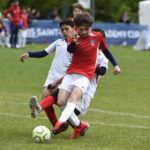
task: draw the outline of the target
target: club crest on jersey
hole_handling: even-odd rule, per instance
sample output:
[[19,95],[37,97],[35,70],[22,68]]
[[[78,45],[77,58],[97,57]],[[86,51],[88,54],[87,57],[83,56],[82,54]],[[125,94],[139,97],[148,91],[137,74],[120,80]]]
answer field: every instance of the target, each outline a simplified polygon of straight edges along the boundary
[[94,40],[90,40],[91,45],[94,46]]

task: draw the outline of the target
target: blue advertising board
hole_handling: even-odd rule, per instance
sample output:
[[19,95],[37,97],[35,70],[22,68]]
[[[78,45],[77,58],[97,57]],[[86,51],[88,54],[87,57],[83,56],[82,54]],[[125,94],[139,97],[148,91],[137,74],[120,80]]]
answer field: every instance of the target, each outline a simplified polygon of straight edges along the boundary
[[[125,45],[123,46],[130,45],[135,45],[135,44],[139,37],[141,33],[141,32],[149,30],[147,29],[149,28],[145,25],[133,24],[115,23],[94,23],[93,26],[93,28],[100,28],[104,30],[106,35],[106,39],[105,40],[108,46],[109,45]],[[51,21],[45,20],[35,20],[30,24],[28,24],[28,42],[43,43],[51,43],[56,40],[62,37],[59,26],[59,24],[60,23]],[[9,27],[9,23],[7,20],[5,23],[7,26],[8,29]]]
[[104,30],[106,35],[106,43],[109,45],[124,45],[122,46],[131,45],[135,45],[137,41],[140,36],[141,32],[149,30],[147,29],[149,28],[145,25],[133,24],[115,23],[94,23],[93,26],[93,28],[100,28]]

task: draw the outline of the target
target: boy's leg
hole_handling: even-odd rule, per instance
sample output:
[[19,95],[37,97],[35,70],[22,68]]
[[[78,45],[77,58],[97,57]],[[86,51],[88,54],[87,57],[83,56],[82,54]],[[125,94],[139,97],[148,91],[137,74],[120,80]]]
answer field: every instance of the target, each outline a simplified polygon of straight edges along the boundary
[[[80,88],[76,87],[75,86],[72,92],[70,98],[69,96],[69,101],[68,101],[66,106],[62,113],[62,114],[59,119],[59,121],[58,121],[53,129],[53,133],[56,134],[60,133],[62,129],[60,128],[63,128],[65,122],[70,118],[74,111],[76,104],[78,100],[81,96],[82,94],[82,90]],[[80,124],[78,123],[80,122],[78,118],[76,120],[76,124]],[[59,100],[59,97],[63,95],[60,91],[58,98]],[[64,89],[63,91],[65,91]]]
[[[64,123],[67,121],[74,111],[75,108],[78,101],[87,88],[90,82],[88,78],[82,75],[78,74],[68,74],[70,75],[66,75],[60,87],[61,88],[66,90],[63,91],[70,91],[71,93],[70,97],[68,94],[69,98],[65,97],[67,101],[68,98],[68,101],[64,110],[62,113],[62,114],[59,119],[59,121],[58,121],[53,129],[53,133],[56,134],[60,133]],[[59,107],[61,105],[60,100],[62,97],[62,93],[59,92],[58,101],[57,103]],[[63,105],[65,105],[64,103]]]
[[9,40],[10,38],[8,34],[5,38],[5,46],[8,47],[9,47]]
[[[44,108],[47,107],[45,110],[46,113],[49,119],[53,126],[55,125],[57,121],[58,121],[56,116],[55,113],[55,112],[52,105],[50,106],[50,104],[52,102],[47,102],[46,103],[46,99],[48,100],[49,100],[49,98],[52,97],[55,99],[53,103],[56,103],[57,101],[59,90],[58,88],[56,91],[51,94],[51,96],[48,96],[50,97],[48,98],[49,97],[46,98],[45,98],[45,102],[41,102],[44,104],[40,105]],[[65,122],[61,130],[61,132],[66,130],[69,126],[68,122]],[[49,106],[51,107],[49,107],[45,106],[47,105],[47,103],[49,103]],[[68,91],[66,94],[68,95]],[[62,95],[64,95],[63,93]],[[50,100],[52,101],[52,99]]]
[[[59,119],[59,122],[66,122],[69,118],[73,112],[76,106],[77,102],[80,98],[82,95],[82,91],[79,87],[75,86],[73,89],[73,90],[68,100],[66,107],[62,113],[62,114]],[[61,93],[60,94],[61,96]]]
[[49,96],[43,99],[38,103],[38,101],[36,97],[35,96],[31,97],[30,101],[31,115],[33,118],[37,117],[38,113],[39,113],[43,110],[47,108],[52,106],[55,102],[55,99],[57,99],[58,91],[60,90],[56,90],[52,95],[53,96]]
[[23,30],[23,34],[22,43],[22,47],[25,48],[26,46],[26,40],[27,34],[27,30]]
[[43,99],[51,95],[51,94],[48,90],[46,85],[45,87],[43,87],[41,99]]
[[19,48],[22,48],[22,38],[21,33],[21,29],[19,29],[18,38],[19,36],[18,40]]
[[46,108],[45,111],[49,120],[53,126],[54,127],[58,120],[56,116],[55,111],[53,107],[53,106]]

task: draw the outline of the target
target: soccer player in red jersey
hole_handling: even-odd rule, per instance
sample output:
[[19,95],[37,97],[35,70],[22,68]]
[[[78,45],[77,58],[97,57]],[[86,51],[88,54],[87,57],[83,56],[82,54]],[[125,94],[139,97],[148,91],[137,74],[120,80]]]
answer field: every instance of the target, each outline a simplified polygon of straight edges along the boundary
[[[76,16],[74,21],[78,29],[78,34],[74,31],[72,35],[72,37],[68,46],[68,51],[72,53],[73,53],[72,61],[62,82],[62,83],[59,88],[60,90],[58,95],[58,99],[57,103],[60,107],[65,105],[66,103],[66,106],[61,115],[58,121],[53,129],[53,134],[61,132],[65,122],[67,121],[69,117],[71,117],[78,101],[83,94],[87,88],[94,74],[95,70],[96,61],[97,55],[97,49],[100,48],[104,54],[113,65],[114,67],[114,74],[116,74],[120,73],[120,69],[110,51],[108,50],[104,40],[101,34],[93,31],[91,31],[91,29],[93,22],[94,21],[92,16],[91,16],[87,13],[82,13]],[[86,123],[81,121],[75,116],[74,115],[75,128],[73,133],[71,137],[75,137],[76,139],[80,133],[87,127]]]
[[19,1],[17,0],[15,0],[14,3],[14,5],[9,8],[4,14],[4,16],[10,20],[10,26],[11,32],[10,43],[12,48],[16,48],[17,41],[18,37],[19,25],[21,16],[20,11]]
[[[84,8],[81,4],[77,3],[74,3],[73,6],[73,18],[69,17],[71,18],[67,18],[69,19],[73,21],[74,21],[74,19],[76,16],[77,15],[82,13],[84,9]],[[77,32],[77,26],[75,25],[74,27]]]
[[84,9],[84,8],[81,4],[77,3],[74,3],[73,6],[73,18],[69,17],[71,18],[67,18],[69,19],[73,21],[74,21],[74,19],[76,16],[77,15],[82,13]]

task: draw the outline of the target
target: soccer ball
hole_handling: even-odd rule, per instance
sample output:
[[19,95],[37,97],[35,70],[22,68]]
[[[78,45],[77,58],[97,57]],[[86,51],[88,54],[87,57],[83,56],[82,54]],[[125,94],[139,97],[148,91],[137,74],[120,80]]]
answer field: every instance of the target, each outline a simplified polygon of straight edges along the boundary
[[40,143],[41,141],[41,143],[46,142],[49,140],[50,140],[51,136],[50,130],[46,127],[44,126],[39,126],[35,127],[32,133],[32,136],[34,140],[36,143]]

